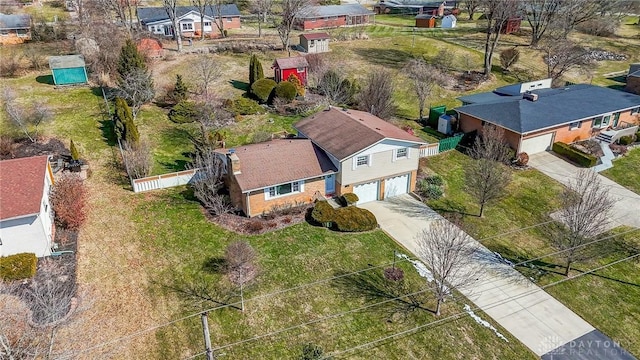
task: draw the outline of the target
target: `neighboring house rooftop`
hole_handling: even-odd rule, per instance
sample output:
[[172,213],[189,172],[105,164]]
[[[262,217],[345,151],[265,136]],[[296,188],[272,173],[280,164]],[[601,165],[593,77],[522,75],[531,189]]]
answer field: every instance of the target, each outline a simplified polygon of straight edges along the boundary
[[13,29],[26,29],[30,28],[31,24],[31,17],[26,14],[21,14],[11,15],[0,13],[0,29],[6,30]]
[[[312,178],[336,172],[337,170],[325,153],[308,139],[299,139],[281,139],[255,144],[241,146],[234,148],[235,152],[239,159],[241,173],[234,176],[243,192],[254,190],[304,179]],[[230,149],[218,149],[217,152],[227,154]]]
[[281,69],[304,68],[308,67],[309,65],[305,57],[300,56],[298,57],[293,57],[276,59],[274,65]]
[[466,114],[511,130],[517,133],[524,134],[617,111],[629,109],[640,106],[640,96],[608,88],[584,84],[578,84],[555,89],[545,89],[530,91],[539,97],[536,101],[525,99],[522,95],[514,96],[502,96],[499,101],[477,103],[463,106],[455,109],[458,113]]
[[329,39],[330,37],[330,35],[326,33],[322,32],[320,33],[311,33],[301,34],[300,36],[306,39],[307,40],[312,40]]
[[354,110],[331,107],[295,124],[294,127],[305,136],[313,140],[316,144],[339,160],[342,160],[387,138],[421,144],[426,143],[421,139],[416,137],[386,121],[366,112]]
[[638,77],[640,77],[640,63],[636,63],[634,64],[630,64],[630,66],[629,71],[627,76]]
[[51,69],[62,69],[71,68],[84,67],[85,63],[84,59],[82,55],[66,55],[62,56],[49,56],[49,64]]
[[31,215],[39,213],[43,194],[45,175],[48,160],[48,156],[35,156],[37,157],[20,158],[0,161],[0,220],[4,220]]
[[335,5],[315,6],[311,6],[302,11],[297,17],[302,19],[309,18],[327,17],[349,15],[349,16],[368,15],[373,15],[374,12],[358,4],[347,4],[343,5]]
[[[138,17],[143,25],[160,21],[165,21],[169,19],[169,17],[164,7],[144,7],[138,9]],[[218,9],[214,6],[209,6],[205,7],[205,15],[211,17],[233,17],[241,15],[239,10],[235,4],[226,4],[221,6],[220,11],[220,15],[218,15]],[[199,13],[198,9],[193,6],[178,6],[176,9],[177,16],[180,18],[191,12]]]

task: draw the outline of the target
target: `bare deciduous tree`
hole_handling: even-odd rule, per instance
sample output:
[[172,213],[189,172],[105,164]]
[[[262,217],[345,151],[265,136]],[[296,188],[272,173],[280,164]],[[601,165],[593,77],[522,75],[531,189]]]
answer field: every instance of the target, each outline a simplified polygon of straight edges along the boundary
[[356,90],[352,81],[349,80],[343,73],[343,72],[332,69],[327,69],[318,78],[316,87],[319,93],[325,96],[331,103],[336,105],[349,104],[353,99]]
[[[202,139],[206,138],[212,134],[229,125],[234,122],[233,114],[226,110],[224,108],[221,100],[213,96],[200,96],[194,107],[195,120],[200,126]],[[214,146],[217,144],[209,144]]]
[[491,202],[500,198],[504,193],[506,187],[509,183],[511,178],[510,173],[506,166],[490,159],[481,158],[472,161],[470,165],[465,168],[465,187],[467,192],[476,200],[480,207],[480,211],[479,216],[482,217],[486,205]]
[[228,245],[225,251],[226,269],[227,275],[231,283],[239,287],[241,300],[241,308],[244,312],[244,295],[243,297],[244,286],[254,280],[258,272],[258,268],[256,262],[256,255],[255,251],[247,241],[237,241]]
[[154,98],[155,94],[152,77],[148,72],[142,69],[134,69],[125,75],[125,76],[119,83],[118,88],[116,91],[118,96],[126,100],[129,105],[130,105],[134,119],[135,119],[142,105],[149,102]]
[[485,30],[486,34],[485,41],[484,64],[484,75],[487,76],[491,75],[493,55],[500,39],[502,29],[506,21],[515,14],[518,8],[518,1],[514,0],[481,0],[481,6],[484,10],[484,14],[486,19],[486,26]]
[[451,294],[451,288],[458,288],[470,285],[477,279],[477,267],[472,266],[472,258],[476,250],[472,240],[459,228],[449,221],[442,219],[433,222],[430,227],[418,233],[416,238],[418,247],[418,254],[427,267],[431,270],[435,283],[431,288],[436,298],[435,314],[439,317],[441,305],[447,296]]
[[274,0],[253,0],[252,4],[252,8],[254,12],[258,14],[258,37],[262,37],[262,24],[267,22],[267,17],[271,12],[274,4]]
[[478,134],[470,151],[471,156],[476,159],[486,159],[497,162],[505,163],[509,160],[510,150],[509,146],[505,141],[505,132],[503,128],[490,124],[486,124],[482,129],[482,133]]
[[387,120],[395,114],[396,108],[393,99],[394,86],[393,81],[394,75],[388,70],[381,68],[370,71],[367,76],[365,84],[358,96],[360,110],[369,112],[374,115]]
[[304,9],[308,6],[309,2],[308,0],[282,0],[280,5],[281,7],[281,20],[277,26],[277,30],[283,46],[288,53],[288,56],[291,56],[290,39],[290,35],[295,23],[296,19]]
[[213,14],[214,18],[214,22],[219,32],[221,37],[225,37],[225,33],[224,22],[227,20],[222,16],[223,14],[222,8],[230,2],[226,0],[209,0],[209,6]]
[[414,59],[409,61],[405,68],[408,76],[412,82],[413,88],[418,100],[419,112],[419,117],[421,121],[423,118],[426,100],[432,93],[435,87],[445,83],[444,75],[437,69],[431,66],[421,59]]
[[8,87],[4,87],[2,94],[3,109],[7,117],[11,123],[28,137],[31,142],[36,142],[39,134],[39,125],[52,119],[52,113],[50,108],[44,103],[39,101],[30,105],[28,109],[17,103],[16,93]]
[[224,162],[220,157],[221,155],[216,153],[212,145],[207,143],[196,144],[196,150],[190,168],[198,170],[191,185],[194,191],[194,194],[207,210],[210,213],[214,216],[229,212],[231,209],[228,199],[219,192],[224,185],[223,176],[226,170]]
[[500,52],[500,61],[502,68],[503,66],[504,71],[508,71],[510,67],[514,64],[519,60],[519,56],[520,54],[518,50],[514,47],[515,48],[509,48],[504,50]]
[[210,89],[213,82],[219,78],[222,72],[219,62],[214,60],[212,55],[202,54],[197,57],[193,66],[193,71],[192,73],[195,78],[198,93],[208,97]]
[[462,8],[466,10],[468,14],[469,15],[468,20],[473,20],[474,15],[479,8],[480,6],[480,2],[482,1],[476,0],[465,0],[463,3]]
[[544,60],[547,65],[547,76],[556,82],[567,72],[572,69],[586,66],[591,64],[591,60],[587,57],[588,50],[574,44],[568,40],[551,40],[549,41],[545,41],[540,47],[544,54]]
[[173,30],[173,36],[176,41],[177,47],[177,51],[181,52],[183,47],[182,42],[182,38],[179,20],[177,12],[178,0],[163,0],[163,6],[171,22]]
[[621,1],[619,0],[602,1],[598,0],[563,0],[557,10],[559,14],[557,19],[561,20],[556,22],[557,30],[559,30],[561,38],[566,39],[569,33],[577,27],[577,26],[586,22],[598,19],[601,20],[602,15],[609,13],[620,6]]
[[128,173],[132,178],[137,179],[143,178],[148,176],[151,174],[151,170],[153,163],[153,158],[151,148],[147,140],[143,139],[133,146],[125,142],[123,156],[123,160]]
[[584,244],[594,239],[609,228],[611,211],[615,201],[610,197],[608,188],[602,185],[597,173],[588,169],[582,169],[576,175],[575,180],[571,181],[561,195],[561,201],[562,207],[558,214],[560,224],[552,228],[553,244],[561,251],[565,261],[565,276],[569,275],[573,262],[583,258],[584,253]]
[[530,26],[532,31],[530,45],[532,46],[536,46],[546,33],[554,24],[557,20],[562,0],[526,0],[524,3],[526,18]]
[[201,35],[200,33],[201,40],[204,40],[205,36],[204,29],[204,20],[206,12],[207,7],[211,5],[211,0],[191,0],[191,3],[196,9],[200,18],[200,29]]

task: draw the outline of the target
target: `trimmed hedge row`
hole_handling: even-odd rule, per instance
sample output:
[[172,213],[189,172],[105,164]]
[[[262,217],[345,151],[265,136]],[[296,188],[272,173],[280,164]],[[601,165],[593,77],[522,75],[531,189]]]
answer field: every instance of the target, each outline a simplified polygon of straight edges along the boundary
[[552,149],[554,152],[568,159],[581,166],[589,168],[595,166],[597,163],[597,158],[591,155],[582,152],[574,148],[567,144],[559,142],[553,143]]
[[327,227],[335,229],[344,232],[356,232],[372,230],[376,228],[378,224],[374,214],[367,210],[353,206],[351,206],[335,209],[326,201],[318,201],[315,205],[312,211],[311,216],[315,221]]
[[11,255],[6,257],[2,257],[0,261],[0,278],[7,281],[11,281],[31,278],[36,275],[37,263],[37,258],[34,253],[18,253],[20,254]]

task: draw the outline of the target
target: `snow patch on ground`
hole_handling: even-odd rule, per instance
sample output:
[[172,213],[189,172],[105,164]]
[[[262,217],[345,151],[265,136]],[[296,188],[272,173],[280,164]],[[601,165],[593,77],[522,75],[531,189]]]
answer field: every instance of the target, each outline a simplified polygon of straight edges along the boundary
[[426,267],[426,265],[421,262],[417,260],[411,260],[408,256],[404,254],[399,253],[398,252],[397,257],[407,260],[412,263],[412,264],[420,276],[426,279],[429,283],[433,281],[434,279],[432,272]]
[[507,338],[503,335],[493,326],[488,322],[484,320],[474,313],[469,305],[465,304],[464,306],[464,310],[479,324],[490,329],[491,330],[501,339],[507,342],[509,342]]

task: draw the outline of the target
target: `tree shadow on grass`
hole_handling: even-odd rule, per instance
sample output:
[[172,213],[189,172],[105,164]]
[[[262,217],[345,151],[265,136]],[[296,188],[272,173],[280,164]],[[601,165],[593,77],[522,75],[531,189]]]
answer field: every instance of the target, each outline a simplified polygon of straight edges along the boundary
[[353,51],[370,63],[375,65],[379,65],[396,68],[398,69],[403,67],[407,61],[413,58],[412,54],[405,51],[394,49],[366,48],[358,48]]
[[[340,271],[333,275],[339,278],[332,281],[332,285],[343,292],[343,296],[355,299],[363,299],[368,302],[380,304],[368,308],[367,311],[379,313],[386,315],[386,319],[390,321],[398,315],[405,317],[413,311],[420,310],[433,311],[423,306],[426,291],[422,292],[420,287],[404,279],[399,281],[392,281],[385,278],[382,270],[374,270],[352,275],[344,276],[348,272]],[[419,292],[419,294],[413,294]]]
[[113,121],[110,120],[112,119],[107,119],[99,121],[100,125],[100,131],[101,129],[103,139],[106,141],[107,145],[112,146],[116,146],[117,144],[117,140],[114,129]]
[[36,82],[43,84],[50,85],[55,85],[54,82],[53,76],[51,75],[42,75],[36,77]]
[[238,80],[232,80],[228,82],[235,88],[240,90],[247,91],[249,90],[249,85],[247,82],[243,82]]
[[212,278],[211,275],[207,275],[199,272],[191,276],[176,272],[175,271],[169,280],[161,282],[161,286],[174,293],[182,299],[187,307],[201,310],[202,307],[208,308],[212,306],[227,306],[240,309],[238,305],[233,305],[233,299],[237,297],[234,291],[221,280]]
[[433,204],[428,204],[432,209],[440,213],[455,213],[460,214],[464,216],[473,216],[478,217],[478,214],[474,214],[467,212],[467,208],[463,205],[449,199],[445,199],[437,202]]
[[212,257],[208,259],[203,263],[202,269],[210,273],[215,274],[224,274],[226,270],[226,259],[222,257]]

